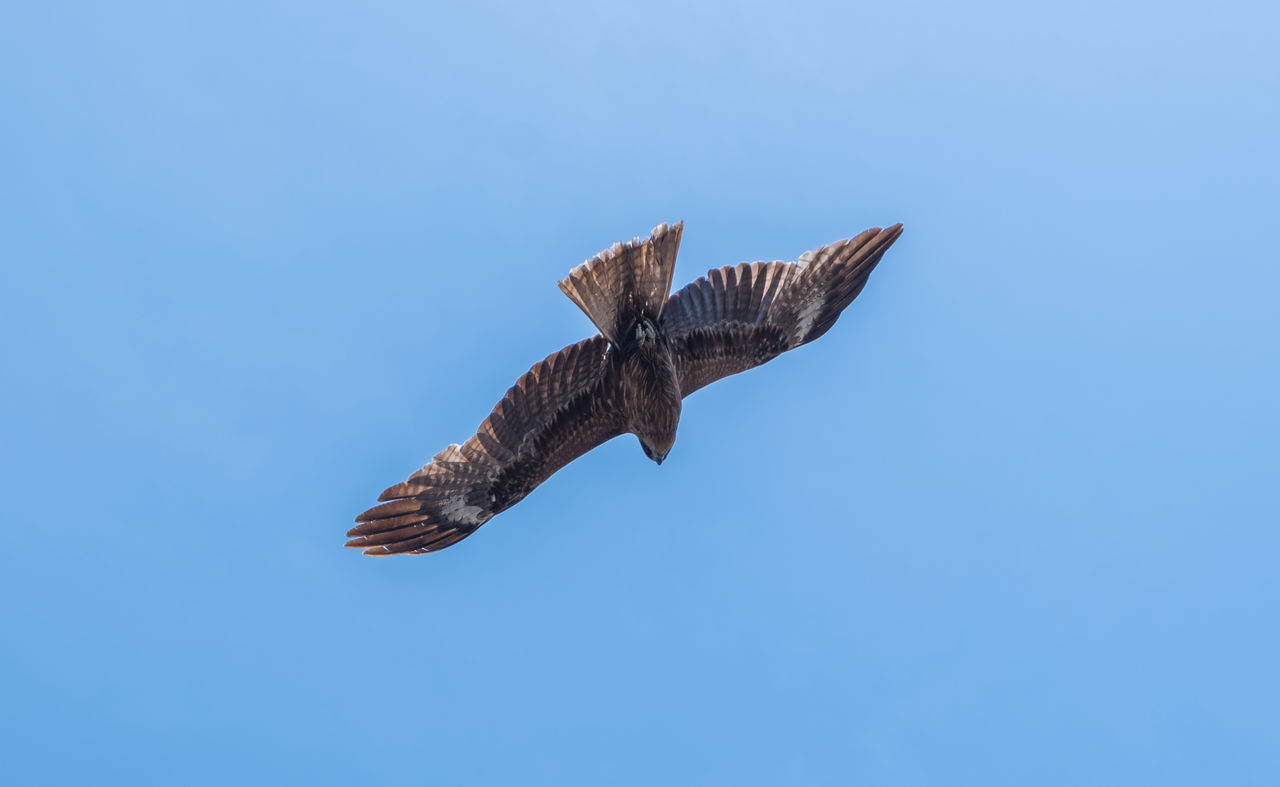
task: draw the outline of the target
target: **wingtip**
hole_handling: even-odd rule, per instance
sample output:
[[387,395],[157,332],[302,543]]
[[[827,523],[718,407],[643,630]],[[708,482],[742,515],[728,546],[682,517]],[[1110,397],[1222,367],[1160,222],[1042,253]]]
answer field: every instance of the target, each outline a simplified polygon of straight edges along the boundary
[[421,510],[421,502],[412,498],[402,498],[383,502],[370,508],[355,517],[355,521],[359,523],[388,518],[416,512]]
[[865,248],[873,261],[871,268],[878,264],[880,257],[901,237],[903,230],[903,223],[897,223],[883,229],[874,230],[875,234],[868,239],[870,245]]
[[895,242],[902,235],[903,229],[903,223],[896,223],[896,224],[883,228],[874,227],[851,240],[857,241],[860,237],[865,239],[881,249],[886,249]]
[[886,229],[884,233],[886,237],[885,249],[892,245],[902,236],[904,229],[903,224],[899,222]]
[[361,549],[363,555],[378,557],[388,556],[392,556],[400,553],[390,550],[384,545],[370,545],[366,539],[362,538],[355,538],[344,543],[344,547],[354,549]]

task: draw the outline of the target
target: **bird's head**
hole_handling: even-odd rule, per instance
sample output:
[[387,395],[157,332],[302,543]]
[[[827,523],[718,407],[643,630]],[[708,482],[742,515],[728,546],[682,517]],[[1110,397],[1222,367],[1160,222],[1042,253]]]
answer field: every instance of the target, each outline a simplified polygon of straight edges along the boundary
[[667,456],[671,448],[671,443],[661,446],[652,445],[643,438],[639,438],[640,445],[646,456],[660,466]]

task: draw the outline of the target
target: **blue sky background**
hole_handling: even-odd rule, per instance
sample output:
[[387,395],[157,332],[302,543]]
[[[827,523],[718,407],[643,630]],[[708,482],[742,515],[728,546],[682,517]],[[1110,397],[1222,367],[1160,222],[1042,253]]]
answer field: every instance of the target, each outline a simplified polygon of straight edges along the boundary
[[[9,784],[1274,784],[1280,781],[1280,414],[1280,269],[1275,232],[1280,193],[1280,20],[1272,3],[910,3],[727,4],[109,3],[11,3],[0,26],[0,319],[4,335],[2,483],[9,531],[0,555],[0,766]],[[676,283],[742,260],[785,258],[875,225],[904,221],[907,231],[839,324],[822,341],[691,397],[671,459],[659,470],[625,437],[584,457],[461,545],[427,558],[374,561],[340,547],[351,518],[447,443],[466,438],[519,373],[591,329],[554,282],[596,250],[679,218],[687,222]]]

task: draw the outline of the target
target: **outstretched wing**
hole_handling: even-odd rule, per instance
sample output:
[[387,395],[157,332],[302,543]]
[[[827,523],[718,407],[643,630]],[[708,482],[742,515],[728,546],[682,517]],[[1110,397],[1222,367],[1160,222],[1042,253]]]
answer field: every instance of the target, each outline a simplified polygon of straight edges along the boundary
[[363,548],[368,555],[434,552],[460,541],[498,513],[515,504],[558,469],[594,447],[623,432],[624,425],[609,378],[608,341],[598,335],[554,353],[522,376],[481,424],[476,434],[461,445],[452,444],[407,480],[384,491],[379,499],[385,502],[357,516],[358,526],[349,531],[348,547]]
[[816,339],[826,332],[861,290],[884,253],[901,234],[901,224],[883,230],[876,228],[805,254],[796,262],[754,262],[714,270],[671,296],[662,315],[663,330],[672,341],[681,390],[685,396],[714,381],[765,363],[783,352]]

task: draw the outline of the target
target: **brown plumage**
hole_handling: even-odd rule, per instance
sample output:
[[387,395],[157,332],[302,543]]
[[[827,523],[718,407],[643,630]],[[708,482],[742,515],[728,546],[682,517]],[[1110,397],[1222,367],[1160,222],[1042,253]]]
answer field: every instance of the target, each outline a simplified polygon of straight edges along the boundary
[[380,504],[359,515],[346,543],[371,555],[433,552],[460,541],[498,513],[514,505],[561,467],[598,445],[624,433],[636,434],[646,455],[661,465],[674,442],[683,397],[718,379],[758,366],[825,333],[862,289],[883,254],[901,234],[901,225],[873,230],[804,254],[796,263],[758,262],[717,269],[668,297],[682,230],[682,224],[657,226],[649,238],[616,245],[571,271],[559,286],[588,316],[601,333],[550,355],[519,379],[466,443],[451,445],[408,479],[382,492]]

